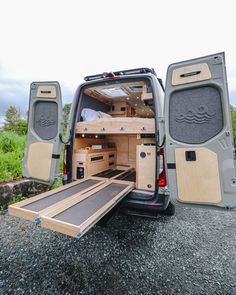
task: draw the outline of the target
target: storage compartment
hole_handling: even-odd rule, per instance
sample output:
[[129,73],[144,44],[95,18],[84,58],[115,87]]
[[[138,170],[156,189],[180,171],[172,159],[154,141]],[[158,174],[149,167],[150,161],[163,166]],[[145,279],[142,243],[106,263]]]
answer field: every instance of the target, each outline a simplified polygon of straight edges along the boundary
[[80,179],[82,178],[91,176],[103,171],[113,168],[116,166],[116,149],[114,148],[109,148],[107,149],[89,149],[91,150],[83,149],[77,150],[74,152],[73,161],[73,178],[76,179]]
[[[75,143],[75,147],[81,147],[74,150],[73,161],[73,180],[94,176],[109,179],[118,179],[136,182],[135,188],[145,190],[154,191],[155,187],[156,165],[156,156],[155,138],[143,138],[139,135],[133,134],[129,134],[125,135],[121,134],[111,134],[103,135],[103,138],[95,138],[95,135],[91,134],[90,133],[89,138],[77,137]],[[95,146],[100,147],[113,146],[112,148],[96,149],[91,148]],[[140,153],[146,153],[147,155],[144,159],[140,157]]]
[[150,145],[138,145],[137,147],[136,162],[136,188],[146,190],[153,191],[155,190],[156,172],[156,146]]

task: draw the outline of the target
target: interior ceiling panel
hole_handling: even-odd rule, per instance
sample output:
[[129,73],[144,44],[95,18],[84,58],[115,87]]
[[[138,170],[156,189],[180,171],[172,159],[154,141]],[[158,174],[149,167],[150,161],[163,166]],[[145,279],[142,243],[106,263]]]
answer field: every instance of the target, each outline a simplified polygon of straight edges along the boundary
[[[136,116],[145,117],[154,117],[154,113],[152,109],[149,105],[146,105],[142,97],[148,94],[151,98],[149,101],[153,99],[152,98],[152,94],[147,92],[148,86],[147,82],[141,81],[137,81],[133,82],[123,83],[118,83],[99,86],[92,87],[85,90],[85,94],[86,94],[107,104],[112,105],[119,102],[125,102],[129,104],[135,111]],[[117,96],[119,93],[124,96],[121,97]],[[114,94],[114,97],[111,96]]]

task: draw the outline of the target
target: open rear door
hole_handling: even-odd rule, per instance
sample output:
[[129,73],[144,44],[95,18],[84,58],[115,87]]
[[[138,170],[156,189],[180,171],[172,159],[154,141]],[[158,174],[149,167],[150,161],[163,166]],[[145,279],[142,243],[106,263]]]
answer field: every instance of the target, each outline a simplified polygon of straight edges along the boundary
[[194,205],[205,205],[230,209],[236,209],[236,184],[235,169],[233,155],[233,147],[231,121],[230,115],[224,52],[212,55],[187,61],[176,63],[169,66],[167,73],[165,98],[166,138],[166,145],[165,149],[166,153],[168,177],[168,183],[171,199],[174,203]]
[[30,94],[29,111],[27,143],[23,164],[23,176],[47,184],[52,184],[58,171],[61,146],[59,135],[61,133],[62,109],[62,103],[60,86],[58,82],[33,82],[31,85]]

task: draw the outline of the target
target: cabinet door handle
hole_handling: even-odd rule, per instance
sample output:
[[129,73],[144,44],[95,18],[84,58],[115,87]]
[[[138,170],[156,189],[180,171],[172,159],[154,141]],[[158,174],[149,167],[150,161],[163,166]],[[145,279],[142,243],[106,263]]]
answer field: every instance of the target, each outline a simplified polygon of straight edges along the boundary
[[185,73],[180,75],[181,78],[184,78],[196,75],[198,75],[202,72],[200,71],[192,71],[194,72]]
[[186,161],[196,161],[196,152],[194,151],[186,151],[185,153],[185,157]]

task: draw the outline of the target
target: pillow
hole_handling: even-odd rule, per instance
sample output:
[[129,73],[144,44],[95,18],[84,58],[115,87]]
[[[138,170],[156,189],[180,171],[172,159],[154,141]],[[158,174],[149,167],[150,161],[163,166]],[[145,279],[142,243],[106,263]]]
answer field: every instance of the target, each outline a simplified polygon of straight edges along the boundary
[[112,116],[106,113],[99,111],[98,110],[99,117],[102,118],[112,118]]
[[91,121],[96,120],[100,118],[99,115],[100,114],[96,111],[88,108],[84,108],[81,113],[81,115],[83,119],[83,121]]

